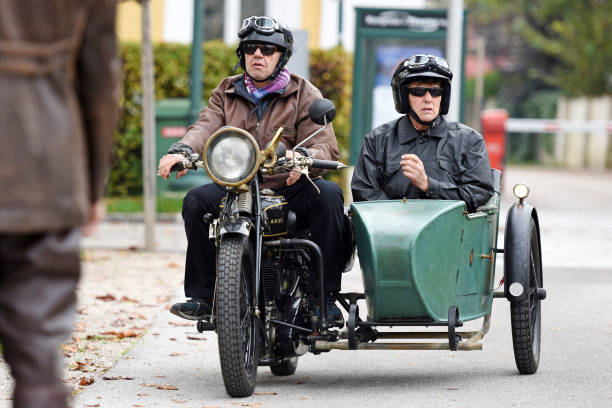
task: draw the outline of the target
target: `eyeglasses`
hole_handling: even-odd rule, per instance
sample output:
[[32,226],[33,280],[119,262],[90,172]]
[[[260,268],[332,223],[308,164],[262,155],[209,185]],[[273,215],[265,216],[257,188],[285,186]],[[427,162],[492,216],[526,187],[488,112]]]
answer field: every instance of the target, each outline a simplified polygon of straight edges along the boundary
[[266,44],[258,44],[249,43],[241,45],[245,54],[252,55],[259,49],[260,49],[262,55],[267,56],[271,56],[276,52],[278,48],[276,45]]
[[238,33],[238,37],[242,38],[253,30],[265,34],[270,34],[274,32],[280,30],[280,25],[274,18],[267,17],[252,16],[243,20],[241,28]]
[[414,96],[420,97],[425,96],[425,95],[428,91],[432,97],[438,97],[442,95],[444,90],[440,87],[429,87],[431,88],[418,86],[416,87],[407,87],[407,89],[408,93]]
[[425,67],[429,66],[435,69],[442,71],[447,74],[451,74],[450,66],[447,61],[443,58],[431,55],[419,54],[420,55],[415,55],[404,61],[404,66],[408,68],[409,71],[413,69],[417,70],[421,70]]

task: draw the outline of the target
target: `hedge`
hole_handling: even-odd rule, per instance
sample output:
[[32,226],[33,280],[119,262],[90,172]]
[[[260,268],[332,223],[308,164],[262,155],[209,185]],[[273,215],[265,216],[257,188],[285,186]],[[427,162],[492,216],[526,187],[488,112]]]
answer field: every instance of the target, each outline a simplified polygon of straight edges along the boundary
[[[118,128],[113,144],[113,160],[108,180],[108,196],[117,197],[142,194],[142,163],[141,159],[142,133],[142,92],[141,83],[140,44],[124,43],[119,45],[123,67],[122,83],[123,87]],[[348,160],[350,125],[350,111],[352,63],[352,55],[339,48],[329,50],[311,50],[311,80],[323,92],[324,96],[335,102],[337,113],[334,125],[343,160]],[[190,46],[179,44],[156,44],[154,50],[155,99],[159,100],[169,98],[187,98],[189,94],[189,76]],[[203,69],[203,96],[206,100],[220,81],[231,74],[237,59],[235,55],[235,46],[229,46],[219,41],[211,41],[203,44],[204,60]]]

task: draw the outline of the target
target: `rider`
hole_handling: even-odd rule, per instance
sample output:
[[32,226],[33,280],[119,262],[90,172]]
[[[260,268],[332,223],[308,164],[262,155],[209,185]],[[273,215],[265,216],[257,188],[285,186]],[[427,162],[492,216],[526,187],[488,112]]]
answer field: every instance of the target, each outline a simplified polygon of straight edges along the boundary
[[351,184],[354,201],[382,200],[403,198],[416,199],[420,198],[433,199],[464,200],[469,212],[475,211],[477,207],[485,203],[493,193],[493,183],[490,164],[483,137],[474,130],[458,122],[449,122],[443,117],[448,111],[450,101],[452,73],[446,60],[432,55],[416,55],[402,61],[395,69],[391,83],[396,111],[405,115],[376,128],[366,135],[355,168]]
[[[282,141],[287,148],[287,157],[292,158],[292,148],[320,127],[308,118],[308,108],[313,101],[322,97],[320,91],[304,78],[289,72],[285,66],[292,54],[293,36],[285,25],[272,18],[252,16],[244,20],[238,34],[240,41],[236,51],[241,66],[246,73],[225,78],[211,94],[208,105],[200,112],[198,120],[188,128],[181,140],[170,147],[167,154],[160,159],[159,175],[167,180],[172,166],[182,158],[194,152],[201,153],[210,135],[223,126],[235,126],[251,132],[261,148],[265,147],[279,127],[284,127]],[[320,178],[313,180],[320,192],[296,168],[288,174],[265,176],[260,188],[271,189],[287,198],[289,208],[310,227],[312,239],[322,250],[325,271],[326,307],[329,320],[342,320],[342,315],[329,293],[340,291],[342,270],[344,266],[340,257],[336,256],[338,243],[342,242],[343,216],[343,198],[341,190],[335,183]],[[216,274],[215,242],[209,239],[209,225],[201,219],[206,212],[218,217],[220,203],[225,194],[225,190],[212,182],[189,191],[183,201],[182,213],[188,243],[186,259],[184,288],[188,301],[172,305],[171,313],[186,319],[198,320],[211,314]],[[337,160],[339,153],[333,127],[329,126],[295,150],[295,154],[328,160]],[[309,290],[314,298],[318,292],[318,279],[312,279]],[[320,176],[324,171],[312,169],[311,176]],[[177,172],[176,178],[186,175],[186,170]]]

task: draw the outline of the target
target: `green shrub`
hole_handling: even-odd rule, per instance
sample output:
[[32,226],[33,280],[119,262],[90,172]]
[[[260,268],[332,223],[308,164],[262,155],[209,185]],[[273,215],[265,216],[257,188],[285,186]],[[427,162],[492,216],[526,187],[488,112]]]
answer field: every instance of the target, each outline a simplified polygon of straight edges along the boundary
[[[114,197],[122,197],[142,194],[142,101],[140,44],[124,43],[119,46],[123,67],[123,93],[120,105],[120,118],[113,145],[113,160],[108,180],[108,195]],[[348,139],[350,131],[350,111],[352,56],[341,49],[337,48],[329,51],[315,50],[311,51],[311,81],[330,99],[336,104],[337,113],[334,126],[344,161],[348,156]],[[190,45],[176,44],[156,44],[154,50],[155,100],[170,98],[189,98],[189,85]],[[231,75],[236,62],[235,45],[228,46],[219,40],[203,43],[203,98],[207,100],[213,90],[223,78]]]

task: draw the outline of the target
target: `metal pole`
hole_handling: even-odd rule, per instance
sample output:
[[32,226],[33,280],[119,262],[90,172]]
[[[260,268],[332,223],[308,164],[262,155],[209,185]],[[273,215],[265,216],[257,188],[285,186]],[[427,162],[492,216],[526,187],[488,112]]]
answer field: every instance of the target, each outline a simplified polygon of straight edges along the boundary
[[152,47],[150,33],[150,4],[149,0],[142,0],[142,47],[141,58],[143,101],[143,129],[142,150],[143,158],[142,162],[143,170],[143,190],[145,233],[145,250],[150,251],[155,250],[155,240],[154,233],[156,214],[156,197],[155,170],[156,166],[155,159],[155,140],[154,129],[155,123],[154,100],[154,89]]
[[476,54],[477,68],[475,86],[473,110],[473,121],[472,125],[475,127],[480,127],[479,119],[482,108],[482,104],[484,99],[484,75],[485,53],[485,37],[478,37],[476,41]]
[[225,44],[235,44],[237,40],[236,34],[240,28],[241,4],[241,0],[225,0],[224,5],[224,13],[223,36],[223,40]]
[[446,56],[454,75],[452,82],[452,94],[450,101],[449,111],[446,116],[449,121],[459,121],[461,90],[462,68],[463,18],[463,0],[449,0],[447,14],[448,22],[446,42]]
[[194,123],[197,119],[201,107],[202,91],[202,65],[203,61],[202,50],[202,46],[204,26],[204,0],[194,0],[193,40],[192,45],[190,65],[190,108],[188,116],[188,124]]

